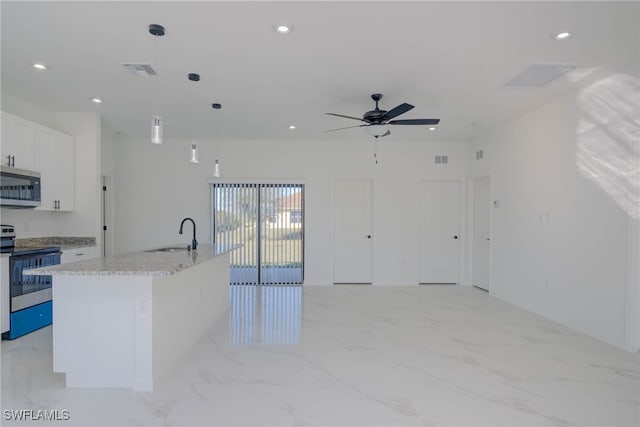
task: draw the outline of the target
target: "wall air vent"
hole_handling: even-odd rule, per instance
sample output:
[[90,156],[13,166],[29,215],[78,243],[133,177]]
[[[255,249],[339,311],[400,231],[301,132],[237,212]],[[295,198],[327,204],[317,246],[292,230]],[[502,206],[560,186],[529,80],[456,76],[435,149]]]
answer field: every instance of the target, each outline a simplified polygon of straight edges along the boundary
[[559,64],[535,63],[528,67],[505,84],[505,87],[514,88],[538,88],[545,85],[577,67],[575,65]]
[[138,76],[144,77],[153,76],[157,75],[157,73],[150,64],[136,64],[126,63],[121,65],[130,72]]
[[448,164],[448,156],[446,155],[438,155],[436,156],[435,157],[435,163],[438,164]]

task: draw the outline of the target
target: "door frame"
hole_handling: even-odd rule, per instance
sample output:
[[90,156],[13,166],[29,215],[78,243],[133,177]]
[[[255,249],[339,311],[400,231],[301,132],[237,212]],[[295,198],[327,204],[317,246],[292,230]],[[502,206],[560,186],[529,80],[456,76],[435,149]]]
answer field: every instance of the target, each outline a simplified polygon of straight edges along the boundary
[[101,184],[100,188],[101,198],[101,222],[100,231],[101,235],[100,252],[103,257],[114,256],[114,235],[115,237],[113,220],[114,218],[114,198],[113,193],[114,189],[112,176],[106,175],[101,175]]
[[[476,185],[481,180],[487,180],[489,188],[489,234],[491,235],[493,228],[493,213],[491,208],[492,192],[492,182],[491,175],[482,175],[469,179],[469,195],[468,199],[469,203],[468,216],[468,226],[470,239],[468,239],[467,246],[469,255],[468,260],[468,283],[470,286],[474,286],[473,280],[474,270],[474,255],[475,217],[475,206],[474,202]],[[488,284],[488,291],[491,295],[492,271],[492,265],[491,261],[492,257],[492,246],[490,243],[489,247]]]
[[[292,286],[304,286],[306,266],[307,243],[306,232],[306,211],[307,183],[306,179],[296,179],[276,178],[272,179],[266,178],[210,178],[207,180],[209,187],[209,242],[212,243],[215,241],[215,201],[213,195],[213,186],[216,184],[248,184],[260,186],[269,184],[284,185],[298,185],[303,187],[303,193],[302,204],[303,216],[301,254],[302,261],[301,276],[301,283]],[[260,278],[260,266],[258,263],[258,278]],[[263,284],[258,283],[261,287]]]
[[340,181],[365,181],[369,183],[370,187],[370,223],[372,237],[371,241],[370,260],[370,272],[371,282],[352,283],[354,284],[373,285],[375,284],[375,236],[374,232],[375,228],[375,218],[374,213],[375,199],[375,181],[371,178],[355,178],[343,177],[341,178],[334,178],[331,190],[332,209],[331,213],[332,217],[331,236],[331,253],[332,271],[331,284],[334,285],[346,284],[341,282],[335,282],[335,274],[336,270],[335,261],[335,252],[336,238],[335,233],[336,217],[336,184]]
[[459,187],[458,201],[459,205],[458,210],[458,221],[459,237],[461,241],[458,257],[458,283],[455,285],[460,285],[464,284],[465,270],[465,259],[467,251],[466,246],[463,242],[467,241],[466,236],[466,230],[464,218],[464,214],[466,205],[465,197],[466,189],[466,181],[462,178],[424,178],[418,180],[417,194],[418,204],[418,214],[416,220],[417,239],[416,240],[416,251],[418,258],[416,265],[416,284],[420,285],[422,255],[422,251],[420,239],[423,205],[422,196],[421,198],[422,184],[425,182],[454,182],[458,183]]

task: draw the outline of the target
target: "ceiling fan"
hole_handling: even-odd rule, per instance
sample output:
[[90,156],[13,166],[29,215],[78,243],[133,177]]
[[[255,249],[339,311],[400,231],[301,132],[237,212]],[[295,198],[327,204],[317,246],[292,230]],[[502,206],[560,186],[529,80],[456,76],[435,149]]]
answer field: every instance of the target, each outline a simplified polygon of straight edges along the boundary
[[324,132],[330,132],[357,127],[364,127],[366,131],[376,138],[389,135],[390,131],[386,125],[437,125],[441,119],[415,119],[393,120],[392,119],[413,109],[413,105],[406,103],[401,104],[388,111],[379,109],[378,103],[384,95],[377,93],[370,96],[375,102],[375,109],[367,112],[361,118],[334,113],[325,113],[328,115],[352,119],[364,122],[363,124],[328,130]]

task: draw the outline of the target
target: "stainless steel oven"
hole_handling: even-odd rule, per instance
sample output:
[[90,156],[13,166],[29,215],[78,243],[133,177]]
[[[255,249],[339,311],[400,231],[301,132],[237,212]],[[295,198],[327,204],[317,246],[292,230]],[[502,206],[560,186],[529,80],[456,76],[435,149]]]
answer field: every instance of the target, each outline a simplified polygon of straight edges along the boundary
[[54,247],[20,251],[14,251],[10,258],[10,312],[12,313],[52,300],[52,281],[51,276],[40,276],[24,275],[23,271],[27,269],[43,267],[53,265],[60,264],[61,253],[60,248]]
[[9,253],[9,292],[2,292],[9,295],[8,307],[5,306],[4,311],[8,308],[9,316],[9,331],[2,333],[2,338],[14,339],[52,323],[52,281],[51,276],[34,276],[22,274],[27,269],[59,264],[61,257],[61,251],[59,247],[41,247],[16,250],[14,244],[15,236],[14,227],[9,225],[2,225],[0,250],[5,253]]

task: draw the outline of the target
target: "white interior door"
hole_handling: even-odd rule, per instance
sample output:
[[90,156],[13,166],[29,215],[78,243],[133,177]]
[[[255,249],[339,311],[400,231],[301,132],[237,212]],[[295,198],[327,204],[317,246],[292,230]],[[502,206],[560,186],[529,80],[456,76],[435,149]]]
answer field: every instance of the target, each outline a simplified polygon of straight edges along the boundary
[[488,176],[474,181],[473,212],[473,231],[472,282],[473,285],[488,291],[490,282],[490,182]]
[[372,184],[370,180],[336,180],[334,194],[334,283],[372,283]]
[[419,280],[420,284],[441,283],[459,283],[461,246],[460,241],[460,181],[455,181],[434,180],[432,181],[422,181],[420,187],[421,214],[420,219],[420,269]]

